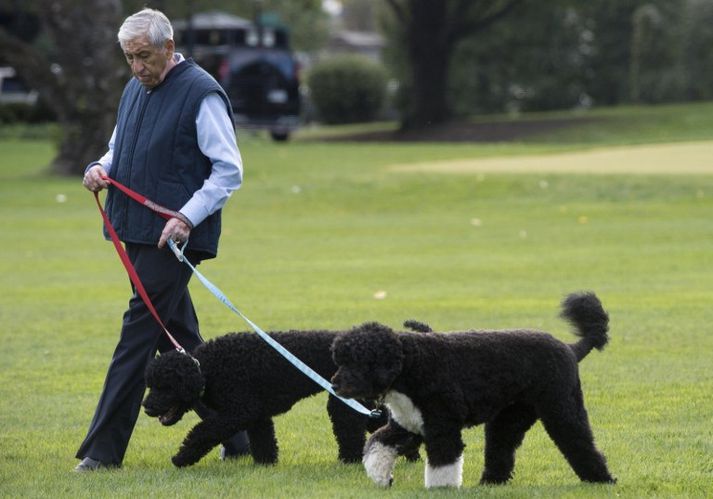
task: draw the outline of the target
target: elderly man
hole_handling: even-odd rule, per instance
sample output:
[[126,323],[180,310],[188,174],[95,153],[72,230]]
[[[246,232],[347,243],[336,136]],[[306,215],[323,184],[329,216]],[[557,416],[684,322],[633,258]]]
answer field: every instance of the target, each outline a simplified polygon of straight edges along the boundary
[[[167,240],[188,241],[185,253],[193,263],[216,256],[221,226],[221,207],[242,182],[242,161],[236,142],[229,100],[217,82],[192,61],[175,52],[172,26],[164,14],[153,9],[145,9],[125,19],[118,33],[118,40],[133,74],[120,99],[116,125],[106,155],[87,167],[82,185],[94,193],[110,186],[104,177],[110,177],[178,214],[167,221],[113,188],[108,188],[106,211],[159,315],[178,342],[189,352],[202,342],[196,315],[187,286],[191,275],[190,269],[178,261],[167,247]],[[144,369],[156,352],[170,350],[172,346],[134,289],[122,322],[120,338],[109,367],[102,393],[87,435],[76,454],[80,461],[74,471],[89,471],[121,465],[139,412],[145,388]],[[243,433],[224,444],[223,458],[247,452],[248,441]]]

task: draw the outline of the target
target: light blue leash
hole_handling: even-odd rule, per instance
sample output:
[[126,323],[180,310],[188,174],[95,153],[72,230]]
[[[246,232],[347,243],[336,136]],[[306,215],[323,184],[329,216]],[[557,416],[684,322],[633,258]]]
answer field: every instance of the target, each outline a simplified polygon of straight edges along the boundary
[[377,409],[370,410],[355,400],[343,398],[336,394],[332,388],[330,383],[286,349],[279,343],[266,333],[250,320],[234,306],[221,290],[214,285],[193,266],[183,254],[187,241],[183,245],[180,250],[173,240],[169,239],[168,244],[170,248],[174,253],[179,261],[183,262],[190,268],[200,281],[209,291],[232,311],[248,323],[253,330],[266,342],[303,373],[331,394],[356,411],[362,414],[373,418],[377,418],[381,415],[381,411]]

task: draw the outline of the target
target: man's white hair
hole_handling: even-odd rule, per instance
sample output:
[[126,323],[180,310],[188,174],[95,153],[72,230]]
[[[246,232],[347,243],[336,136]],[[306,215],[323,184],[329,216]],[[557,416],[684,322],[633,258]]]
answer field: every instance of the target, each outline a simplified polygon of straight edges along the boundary
[[146,8],[126,18],[118,32],[118,41],[122,48],[125,48],[125,43],[145,36],[151,44],[157,47],[162,47],[167,40],[173,39],[173,28],[168,18],[161,12],[154,9]]

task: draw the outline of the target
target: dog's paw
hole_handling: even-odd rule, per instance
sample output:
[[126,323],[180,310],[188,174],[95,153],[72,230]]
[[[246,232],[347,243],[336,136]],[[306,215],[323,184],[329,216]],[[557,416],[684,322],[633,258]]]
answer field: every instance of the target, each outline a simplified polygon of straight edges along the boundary
[[480,485],[489,486],[505,485],[509,481],[510,477],[483,476],[480,480]]
[[177,467],[181,468],[182,467],[186,467],[191,465],[194,464],[194,463],[185,458],[180,452],[179,454],[177,454],[171,458],[172,463]]
[[418,462],[421,458],[419,450],[422,442],[421,438],[409,433],[407,437],[402,439],[396,446],[396,449],[399,455],[403,456],[410,462]]
[[393,484],[394,481],[393,474],[389,473],[386,475],[380,475],[378,476],[375,474],[367,472],[367,474],[374,484],[380,487],[385,488],[390,488]]
[[383,444],[374,439],[370,439],[366,446],[362,461],[368,477],[377,485],[383,487],[390,487],[393,483],[393,472],[394,463],[398,454],[395,448]]

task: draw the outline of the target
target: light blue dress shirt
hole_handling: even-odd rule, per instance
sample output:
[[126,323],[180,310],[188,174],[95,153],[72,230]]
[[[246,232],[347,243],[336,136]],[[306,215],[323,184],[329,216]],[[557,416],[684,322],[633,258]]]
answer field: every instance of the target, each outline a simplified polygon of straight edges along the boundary
[[[212,163],[211,173],[202,186],[179,211],[191,222],[194,227],[201,223],[207,217],[222,208],[231,194],[241,186],[243,177],[243,168],[241,155],[237,146],[234,126],[226,110],[224,100],[216,93],[210,93],[203,99],[196,118],[197,140],[200,150]],[[97,161],[108,174],[111,170],[116,132],[116,126],[108,143],[108,151]],[[175,54],[177,64],[184,61],[184,56]]]

